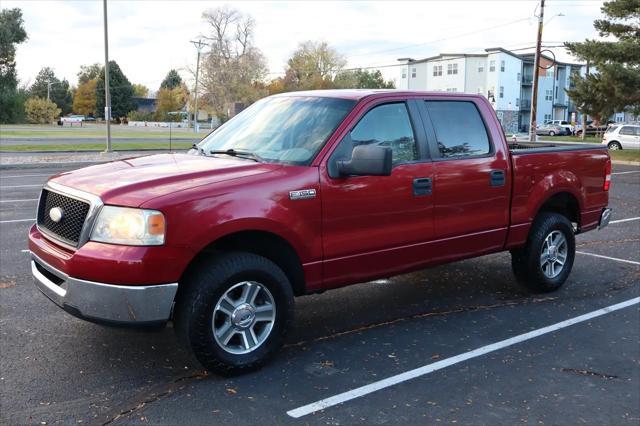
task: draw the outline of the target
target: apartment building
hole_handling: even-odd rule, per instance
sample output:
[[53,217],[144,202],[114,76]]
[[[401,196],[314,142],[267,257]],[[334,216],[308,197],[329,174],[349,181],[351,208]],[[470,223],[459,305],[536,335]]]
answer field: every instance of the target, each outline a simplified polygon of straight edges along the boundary
[[[401,77],[397,86],[405,89],[416,90],[458,92],[482,94],[491,102],[506,133],[528,132],[532,95],[533,67],[533,54],[520,55],[502,48],[486,48],[484,53],[472,54],[443,54],[419,60],[408,60],[406,66],[401,67]],[[557,119],[572,121],[581,119],[565,90],[570,87],[570,75],[576,71],[584,75],[585,67],[579,64],[559,63],[543,55],[539,80],[537,110],[537,121]]]

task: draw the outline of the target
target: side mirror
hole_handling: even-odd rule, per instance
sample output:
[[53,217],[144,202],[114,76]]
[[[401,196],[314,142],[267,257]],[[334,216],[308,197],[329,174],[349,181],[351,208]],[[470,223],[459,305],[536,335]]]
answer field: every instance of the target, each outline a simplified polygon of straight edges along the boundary
[[391,148],[374,145],[359,145],[353,148],[351,160],[338,160],[337,165],[340,176],[359,175],[387,176],[391,174],[392,166],[392,152]]

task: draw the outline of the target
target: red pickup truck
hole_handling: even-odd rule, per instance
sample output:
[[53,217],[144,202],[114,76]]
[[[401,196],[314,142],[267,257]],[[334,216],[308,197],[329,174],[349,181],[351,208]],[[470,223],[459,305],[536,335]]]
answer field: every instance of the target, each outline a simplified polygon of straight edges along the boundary
[[37,287],[56,304],[75,316],[101,324],[150,325],[174,321],[176,330],[207,369],[230,374],[258,367],[277,351],[293,319],[294,297],[413,271],[439,264],[509,250],[516,279],[533,292],[556,291],[568,277],[574,261],[576,234],[606,226],[612,214],[608,206],[611,165],[606,147],[595,145],[508,144],[491,105],[480,95],[365,90],[361,91],[318,91],[283,94],[262,99],[200,141],[189,153],[170,153],[112,162],[54,175],[43,187],[35,224],[29,232],[32,271]]

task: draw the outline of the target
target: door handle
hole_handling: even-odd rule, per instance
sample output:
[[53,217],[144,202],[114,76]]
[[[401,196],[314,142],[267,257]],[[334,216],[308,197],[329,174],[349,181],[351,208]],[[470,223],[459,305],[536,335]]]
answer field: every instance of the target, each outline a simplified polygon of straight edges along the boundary
[[505,171],[503,170],[492,170],[490,173],[490,183],[492,187],[497,187],[506,185],[505,184]]
[[432,178],[417,178],[413,180],[413,188],[414,196],[421,196],[430,195],[432,192]]

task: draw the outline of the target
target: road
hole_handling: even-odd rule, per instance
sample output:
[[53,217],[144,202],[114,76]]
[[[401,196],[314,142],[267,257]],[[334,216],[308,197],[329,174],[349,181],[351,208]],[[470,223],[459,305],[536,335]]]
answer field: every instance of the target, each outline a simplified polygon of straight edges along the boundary
[[[579,253],[569,280],[561,291],[543,296],[529,296],[514,284],[508,254],[498,254],[296,299],[296,325],[276,360],[258,372],[230,379],[205,374],[188,352],[178,347],[171,327],[151,332],[106,328],[73,318],[49,302],[34,286],[29,272],[26,233],[33,219],[40,186],[56,169],[0,170],[0,424],[62,423],[117,424],[406,424],[410,423],[505,424],[524,423],[637,425],[640,420],[640,312],[638,303],[612,312],[599,310],[640,296],[640,167],[614,166],[611,200],[615,220],[629,219],[577,237]],[[561,328],[505,346],[504,340],[556,324]],[[595,311],[599,316],[568,326],[564,321]],[[467,359],[459,355],[494,344],[492,351]],[[446,367],[419,375],[411,371],[437,362]],[[311,403],[333,397],[336,404],[319,410]],[[360,395],[360,387],[382,382],[380,390]],[[348,392],[354,399],[346,400],[341,394]],[[389,387],[389,378],[399,382]]]

